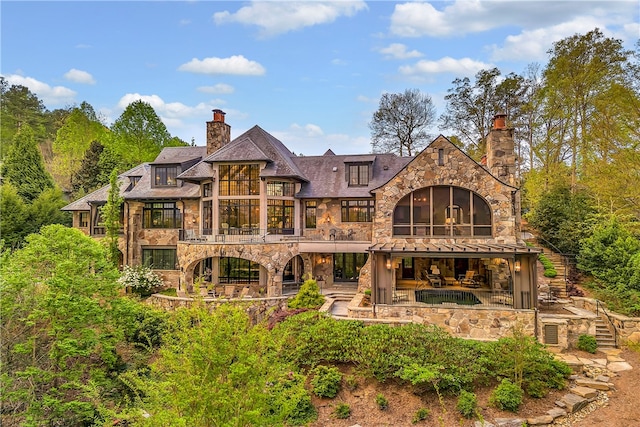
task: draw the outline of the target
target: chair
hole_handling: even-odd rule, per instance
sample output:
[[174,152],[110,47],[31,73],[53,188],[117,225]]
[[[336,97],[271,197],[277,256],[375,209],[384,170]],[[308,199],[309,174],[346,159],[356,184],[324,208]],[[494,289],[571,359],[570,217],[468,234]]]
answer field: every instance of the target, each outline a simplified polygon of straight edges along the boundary
[[476,272],[472,270],[468,270],[465,275],[462,279],[461,281],[461,285],[465,287],[477,288],[481,285],[480,284],[476,279],[477,274]]
[[427,278],[431,285],[431,286],[436,287],[442,287],[442,281],[439,275],[431,274],[426,274]]
[[396,288],[394,288],[392,297],[393,303],[402,302],[409,302],[408,296],[406,292],[398,293]]
[[227,285],[225,286],[224,287],[224,293],[226,297],[231,298],[235,298],[236,294],[236,287],[233,285]]

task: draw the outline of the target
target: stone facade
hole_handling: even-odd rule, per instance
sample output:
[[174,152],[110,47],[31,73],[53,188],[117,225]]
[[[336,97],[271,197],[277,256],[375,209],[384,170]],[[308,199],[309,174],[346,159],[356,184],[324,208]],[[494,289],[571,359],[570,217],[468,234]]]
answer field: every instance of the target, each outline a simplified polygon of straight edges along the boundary
[[[492,243],[516,244],[519,230],[513,201],[519,198],[519,190],[496,179],[484,168],[470,158],[441,135],[385,185],[376,191],[376,213],[373,225],[373,243],[380,243],[404,240],[392,236],[392,212],[399,201],[412,191],[423,187],[437,185],[456,186],[471,190],[485,199],[491,208],[493,228],[492,237],[481,239],[475,238],[471,239],[459,238],[454,239],[442,238],[437,240],[447,243],[474,241],[481,240]],[[438,165],[439,149],[444,150],[444,166]],[[432,239],[413,238],[412,241],[419,242]]]

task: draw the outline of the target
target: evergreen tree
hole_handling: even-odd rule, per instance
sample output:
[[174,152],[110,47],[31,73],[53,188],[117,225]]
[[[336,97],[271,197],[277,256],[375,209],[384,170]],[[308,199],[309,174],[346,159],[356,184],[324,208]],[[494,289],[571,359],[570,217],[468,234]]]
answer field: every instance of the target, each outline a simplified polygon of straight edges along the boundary
[[5,183],[0,188],[0,226],[1,236],[5,246],[11,249],[15,249],[20,245],[27,233],[27,207],[22,199],[18,194],[14,186],[9,183]]
[[13,144],[6,156],[2,165],[1,174],[5,180],[14,185],[18,194],[28,203],[30,203],[39,196],[42,191],[55,187],[52,178],[45,170],[42,155],[38,148],[35,140],[33,131],[30,126],[24,125],[15,136]]
[[120,195],[120,190],[117,171],[114,169],[111,174],[110,179],[110,188],[108,193],[107,202],[101,209],[102,217],[104,221],[104,225],[106,230],[105,241],[108,248],[109,257],[114,266],[118,266],[119,263],[120,253],[118,246],[118,240],[122,224],[121,221],[121,210],[123,199]]
[[[81,163],[80,167],[73,177],[71,181],[73,191],[76,197],[81,190],[85,194],[90,193],[108,183],[104,181],[104,174],[101,170],[101,166],[100,162],[102,153],[104,152],[104,145],[95,139],[86,151]],[[114,170],[113,167],[108,170]]]

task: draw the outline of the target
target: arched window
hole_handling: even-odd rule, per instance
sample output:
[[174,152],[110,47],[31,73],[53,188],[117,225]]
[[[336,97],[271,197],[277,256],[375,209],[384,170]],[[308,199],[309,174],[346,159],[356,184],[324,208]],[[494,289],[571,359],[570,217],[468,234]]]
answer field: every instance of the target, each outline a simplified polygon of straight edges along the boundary
[[492,235],[491,211],[486,201],[477,194],[470,190],[452,186],[435,186],[423,188],[413,191],[401,199],[396,205],[393,215],[393,234],[397,236],[440,236],[444,237],[457,236],[464,236],[487,237]]

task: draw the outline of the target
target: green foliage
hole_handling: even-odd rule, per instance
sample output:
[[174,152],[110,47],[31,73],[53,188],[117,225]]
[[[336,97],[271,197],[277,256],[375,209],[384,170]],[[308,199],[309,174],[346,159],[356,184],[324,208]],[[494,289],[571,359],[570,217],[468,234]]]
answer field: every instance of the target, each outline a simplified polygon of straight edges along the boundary
[[577,254],[580,249],[580,241],[590,233],[591,226],[589,220],[594,211],[587,194],[583,191],[579,192],[572,192],[568,186],[558,186],[543,194],[538,204],[529,215],[530,224],[535,228],[543,239],[549,242],[564,254]]
[[541,252],[538,256],[538,260],[540,261],[544,268],[544,276],[547,277],[552,278],[557,276],[557,272],[552,262],[542,253]]
[[541,398],[545,397],[548,393],[548,389],[547,385],[544,381],[540,380],[530,380],[525,385],[525,392],[530,396],[534,398]]
[[0,174],[6,182],[10,183],[15,187],[18,194],[26,203],[30,203],[40,195],[43,191],[54,187],[53,181],[50,175],[45,170],[42,156],[36,142],[34,132],[29,126],[25,125],[15,134],[11,149],[7,152],[0,169]]
[[389,404],[388,400],[383,394],[379,393],[376,396],[376,404],[379,410],[385,410],[387,409]]
[[311,381],[312,389],[315,394],[320,397],[332,398],[336,396],[340,389],[342,377],[342,375],[337,368],[319,365],[312,370],[313,377]]
[[115,325],[111,304],[117,297],[116,271],[106,260],[103,246],[79,231],[58,225],[50,225],[42,228],[40,233],[28,236],[24,247],[12,253],[2,265],[0,287],[0,317],[2,321],[3,340],[1,345],[3,406],[12,409],[17,417],[34,425],[82,425],[91,422],[97,409],[93,395],[109,395],[117,389],[112,376],[119,367],[119,358],[115,346],[123,339],[122,334]]
[[523,400],[523,390],[516,384],[505,378],[501,382],[492,392],[489,400],[492,405],[501,410],[504,410],[512,412],[517,412]]
[[158,349],[161,345],[168,328],[169,317],[166,311],[158,309],[129,298],[121,298],[113,302],[114,317],[123,332],[125,340],[140,349],[151,351]]
[[355,375],[347,375],[344,379],[345,384],[348,390],[353,391],[357,389],[359,384],[357,379]]
[[597,342],[595,336],[585,334],[581,334],[578,338],[577,347],[580,350],[595,354],[597,350]]
[[156,361],[151,366],[151,372],[127,373],[121,377],[130,387],[139,407],[143,407],[152,416],[136,420],[141,426],[174,425],[175,420],[180,420],[181,425],[282,425],[288,420],[307,421],[314,417],[314,411],[310,404],[310,400],[304,397],[304,376],[295,374],[295,368],[278,358],[272,351],[271,335],[263,326],[252,326],[246,313],[241,309],[223,305],[210,314],[205,307],[195,307],[174,312]]
[[101,212],[105,229],[105,236],[104,240],[108,249],[110,261],[118,267],[121,254],[118,245],[118,241],[122,224],[121,219],[121,208],[124,200],[120,193],[120,188],[117,171],[114,169],[111,174],[110,179],[110,186],[106,204],[101,207]]
[[351,409],[349,405],[341,402],[336,405],[334,409],[333,414],[337,419],[346,419],[350,417],[351,413]]
[[131,266],[125,265],[123,268],[122,274],[118,280],[118,283],[125,287],[142,296],[148,296],[156,289],[160,288],[163,283],[161,279],[150,267],[142,266]]
[[477,398],[475,394],[471,392],[462,389],[459,395],[456,408],[464,417],[469,419],[474,417],[477,411]]
[[71,184],[74,195],[79,198],[80,194],[87,194],[100,188],[109,182],[109,175],[115,167],[115,163],[109,164],[107,170],[103,171],[101,160],[102,156],[105,151],[104,145],[95,139],[85,152],[78,169],[72,177]]
[[2,234],[2,238],[7,246],[14,249],[20,245],[28,232],[28,207],[23,200],[18,194],[15,187],[9,183],[4,183],[0,188],[0,229]]
[[319,308],[324,302],[324,297],[320,292],[320,290],[316,281],[312,279],[309,279],[304,282],[296,296],[288,302],[288,307],[292,309],[307,308]]
[[412,419],[412,423],[415,424],[428,418],[430,414],[430,410],[427,408],[419,408],[414,414]]

